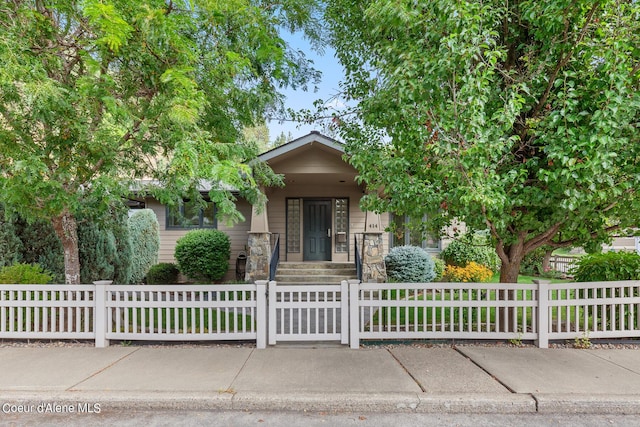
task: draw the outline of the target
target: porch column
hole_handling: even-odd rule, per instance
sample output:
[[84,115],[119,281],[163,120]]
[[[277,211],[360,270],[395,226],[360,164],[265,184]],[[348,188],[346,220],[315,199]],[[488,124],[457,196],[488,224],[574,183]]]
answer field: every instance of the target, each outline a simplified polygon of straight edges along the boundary
[[254,282],[257,280],[269,280],[269,275],[271,255],[271,233],[269,232],[267,210],[266,205],[262,206],[252,205],[251,227],[248,238],[248,254],[245,278],[246,281]]
[[380,215],[376,213],[367,211],[365,221],[365,229],[363,237],[362,266],[362,283],[372,282],[377,283],[385,282],[387,278],[383,254],[383,232],[380,219]]

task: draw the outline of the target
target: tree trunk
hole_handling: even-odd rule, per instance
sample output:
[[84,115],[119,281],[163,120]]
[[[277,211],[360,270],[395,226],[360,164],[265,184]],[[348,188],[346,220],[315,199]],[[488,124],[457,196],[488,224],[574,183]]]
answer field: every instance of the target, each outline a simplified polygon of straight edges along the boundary
[[[511,247],[509,251],[509,256],[507,260],[503,259],[500,271],[500,283],[517,283],[520,267],[523,257],[521,247]],[[517,309],[512,307],[499,308],[499,314],[500,323],[499,328],[501,332],[509,332],[518,333],[517,326]],[[515,291],[505,290],[501,292],[501,299],[508,301],[515,298]]]
[[542,267],[542,272],[541,270],[540,274],[548,273],[551,269],[550,265],[550,261],[553,251],[553,249],[549,250],[546,250],[543,258]]
[[508,263],[503,260],[500,271],[500,283],[517,283],[520,267],[521,261],[520,259],[512,260],[510,259]]
[[66,284],[80,284],[80,267],[78,241],[77,226],[77,222],[75,216],[66,210],[52,218],[52,224],[57,236],[60,240],[62,244],[64,253],[65,281]]

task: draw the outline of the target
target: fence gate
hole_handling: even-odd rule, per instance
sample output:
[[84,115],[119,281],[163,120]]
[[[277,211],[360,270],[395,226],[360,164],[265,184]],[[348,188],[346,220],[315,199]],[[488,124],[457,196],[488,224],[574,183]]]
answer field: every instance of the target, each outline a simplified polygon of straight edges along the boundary
[[339,341],[343,344],[348,344],[349,311],[348,304],[348,283],[345,281],[340,284],[332,285],[281,285],[272,280],[269,284],[268,293],[268,345],[275,345],[277,341]]

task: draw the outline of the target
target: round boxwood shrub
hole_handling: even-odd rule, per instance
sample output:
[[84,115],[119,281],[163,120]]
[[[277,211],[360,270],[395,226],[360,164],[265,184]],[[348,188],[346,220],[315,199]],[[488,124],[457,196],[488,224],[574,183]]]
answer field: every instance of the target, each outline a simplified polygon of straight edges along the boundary
[[634,252],[608,252],[600,253],[590,254],[579,259],[571,271],[576,282],[605,281],[634,280],[640,280],[640,255]]
[[391,249],[389,253],[385,258],[386,269],[389,277],[393,280],[399,282],[417,283],[430,282],[436,277],[433,258],[422,248],[414,246],[399,246]]
[[152,209],[141,209],[133,213],[128,220],[128,226],[132,249],[133,254],[131,264],[131,283],[140,283],[153,265],[157,263],[160,244],[159,229],[158,219]]
[[173,284],[177,283],[179,271],[178,267],[173,263],[160,263],[155,265],[151,266],[146,275],[146,283],[151,285],[152,284]]
[[472,262],[482,265],[493,271],[500,271],[501,262],[494,248],[480,242],[476,238],[472,241],[465,239],[453,240],[442,252],[440,256],[447,264],[462,267],[464,267]]
[[222,278],[226,273],[229,267],[230,249],[230,239],[226,234],[218,230],[193,230],[186,234],[176,242],[175,253],[175,258],[177,261],[179,270],[187,276],[195,280],[216,281]]

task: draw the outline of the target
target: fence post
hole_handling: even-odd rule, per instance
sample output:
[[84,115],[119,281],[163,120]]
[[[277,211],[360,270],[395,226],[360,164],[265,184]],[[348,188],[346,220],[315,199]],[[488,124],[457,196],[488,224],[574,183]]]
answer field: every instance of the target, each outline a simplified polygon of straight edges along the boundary
[[108,288],[112,281],[97,281],[92,283],[95,285],[94,292],[94,322],[95,346],[99,348],[109,347],[109,341],[106,336],[108,330],[107,317],[106,296]]
[[549,340],[549,287],[550,281],[544,280],[532,280],[537,285],[538,305],[537,315],[538,327],[538,338],[536,341],[538,348],[548,348]]
[[348,281],[344,280],[341,283],[341,289],[340,296],[341,294],[340,313],[340,322],[341,344],[345,345],[349,343],[349,286]]
[[277,281],[270,281],[268,284],[268,302],[267,306],[268,316],[268,345],[276,345],[277,323],[276,309],[277,297]]
[[359,349],[359,291],[360,280],[349,280],[349,319],[350,349]]
[[267,314],[267,287],[268,281],[264,280],[259,280],[255,282],[256,286],[256,301],[257,305],[256,310],[256,329],[257,334],[256,345],[257,349],[262,349],[266,348],[268,319]]

